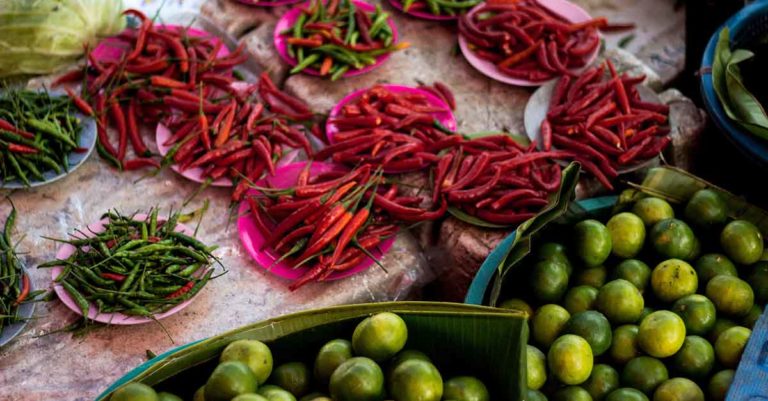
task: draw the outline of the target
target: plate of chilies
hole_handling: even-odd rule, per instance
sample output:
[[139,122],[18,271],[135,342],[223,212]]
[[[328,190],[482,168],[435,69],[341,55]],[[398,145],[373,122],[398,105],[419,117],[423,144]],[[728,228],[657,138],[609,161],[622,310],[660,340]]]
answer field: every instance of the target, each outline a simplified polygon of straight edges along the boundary
[[345,97],[331,110],[326,127],[328,140],[331,145],[317,152],[315,156],[316,160],[323,160],[330,157],[334,162],[353,166],[360,163],[365,163],[382,166],[387,173],[398,173],[421,170],[437,161],[436,152],[461,142],[461,137],[455,133],[456,122],[448,104],[427,90],[398,85],[377,85],[370,88],[356,91]]
[[[400,49],[402,45],[398,44],[398,32],[392,17],[378,7],[359,0],[314,0],[292,9],[283,15],[277,23],[273,34],[275,46],[281,58],[292,67],[291,73],[303,72],[315,76],[329,76],[333,80],[343,77],[350,77],[366,73],[376,68],[385,62],[393,52]],[[338,22],[324,21],[306,23],[308,16],[318,12],[316,7],[324,7],[327,15],[331,6],[350,15],[352,24],[354,31],[345,26],[344,37],[337,37],[337,30],[341,29]],[[351,3],[354,7],[353,15],[344,6]],[[375,20],[371,19],[371,13],[377,13]],[[313,33],[308,37],[303,37],[308,32]],[[298,52],[305,56],[300,58]],[[353,42],[352,36],[357,36]],[[367,26],[364,30],[360,26]]]
[[[58,111],[67,110],[68,116],[52,117],[46,109],[37,106],[27,114],[27,123],[23,126],[13,124],[8,116],[0,116],[0,139],[6,142],[0,156],[6,151],[11,151],[9,146],[14,146],[15,155],[20,168],[33,168],[30,164],[36,165],[35,172],[39,172],[42,179],[30,176],[30,170],[27,170],[27,183],[18,178],[7,180],[0,176],[0,189],[19,189],[37,187],[58,181],[76,170],[87,160],[95,148],[97,133],[96,123],[94,119],[76,111],[74,105],[66,106],[66,94],[62,91],[54,91],[47,93],[40,91],[32,92],[24,91],[36,97],[27,102],[43,102],[49,105],[59,104],[63,107]],[[56,146],[64,146],[72,150],[65,155],[55,154],[56,150],[41,147],[41,142],[34,139],[36,135],[57,142]],[[69,127],[79,131],[75,135],[74,141],[63,142],[59,137],[52,137],[50,131],[52,129],[63,135],[69,136]],[[6,173],[17,174],[8,166]],[[0,92],[0,98],[12,91]],[[0,158],[0,167],[4,162],[5,158]],[[57,170],[53,168],[55,163]],[[34,126],[30,125],[34,121]]]
[[[299,280],[309,271],[310,267],[293,267],[288,260],[280,260],[281,254],[272,247],[264,247],[266,240],[265,235],[254,220],[251,211],[253,206],[247,201],[258,192],[252,189],[246,196],[246,200],[241,203],[239,208],[238,231],[241,242],[249,254],[257,263],[260,267],[277,276],[291,280]],[[282,189],[295,187],[302,172],[306,170],[306,162],[297,162],[283,166],[277,170],[274,176],[268,177],[256,183],[256,187]],[[369,268],[375,262],[367,257],[359,263],[345,270],[331,273],[324,281],[336,280],[352,276]],[[333,172],[347,172],[343,167],[328,163],[313,162],[308,170],[310,178]],[[393,235],[384,239],[369,252],[377,261],[393,246],[396,236]]]
[[299,2],[303,0],[278,0],[274,1],[242,0],[237,0],[239,3],[251,6],[258,7],[275,7],[294,4]]
[[[540,87],[530,98],[524,114],[526,132],[531,141],[535,140],[540,150],[545,151],[557,149],[573,151],[583,158],[582,167],[600,179],[611,181],[616,175],[631,172],[653,163],[670,142],[669,109],[654,92],[642,84],[646,76],[619,75],[612,63],[608,61],[598,66],[588,69],[583,74],[573,77],[563,77]],[[622,129],[625,134],[622,139]]]
[[443,21],[450,21],[458,19],[461,14],[478,4],[481,0],[458,0],[454,1],[420,0],[389,0],[389,3],[398,10],[406,14],[414,17],[428,20]]
[[[87,319],[106,324],[127,325],[131,325],[148,323],[165,318],[177,313],[188,306],[194,300],[195,296],[163,312],[155,314],[151,318],[139,316],[132,316],[120,313],[99,313],[98,309],[94,303],[90,302]],[[54,290],[59,298],[65,306],[82,317],[83,313],[76,301],[61,284],[57,283],[57,279],[64,271],[64,267],[60,266],[52,267],[51,274],[51,278],[54,284]],[[105,230],[104,225],[108,223],[108,219],[104,218],[98,222],[88,225],[85,230],[80,231],[76,238],[86,238],[98,235]],[[65,260],[75,253],[76,248],[69,244],[65,244],[58,249],[55,256],[56,260]],[[177,223],[175,231],[191,236],[194,236],[194,230],[183,224]],[[146,219],[149,217],[145,214],[137,214],[134,219]],[[165,222],[162,218],[158,222]]]
[[498,81],[517,86],[538,86],[558,76],[572,74],[593,63],[600,50],[600,39],[598,28],[608,25],[604,18],[593,19],[583,8],[567,0],[523,0],[518,2],[489,1],[479,4],[459,19],[459,44],[463,54],[471,65],[485,75]]

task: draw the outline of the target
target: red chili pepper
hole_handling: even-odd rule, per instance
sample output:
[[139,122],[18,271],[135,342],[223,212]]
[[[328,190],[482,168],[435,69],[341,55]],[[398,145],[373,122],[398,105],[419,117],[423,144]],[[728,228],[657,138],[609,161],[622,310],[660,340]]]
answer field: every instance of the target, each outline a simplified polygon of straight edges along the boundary
[[269,231],[270,235],[261,246],[261,250],[274,244],[280,241],[284,233],[298,225],[307,217],[313,213],[316,212],[317,208],[321,206],[320,200],[313,200],[312,202],[297,210],[283,220],[273,229]]
[[231,132],[232,126],[234,120],[236,103],[233,102],[226,112],[226,115],[223,121],[221,126],[217,127],[218,129],[218,133],[214,142],[213,147],[218,148],[224,145],[228,140]]
[[122,108],[119,103],[113,101],[110,105],[110,114],[112,119],[117,127],[119,140],[118,143],[117,159],[122,162],[124,160],[127,148],[127,133],[126,120]]
[[30,280],[28,274],[23,274],[21,278],[21,290],[14,303],[14,305],[19,305],[26,299],[29,294],[30,290]]
[[126,58],[126,62],[134,59],[140,55],[144,49],[146,42],[147,32],[152,28],[153,21],[147,18],[145,14],[138,10],[134,9],[128,9],[123,12],[123,16],[124,15],[130,14],[135,16],[140,19],[142,23],[139,29],[136,41],[133,49]]
[[613,64],[609,58],[606,62],[613,79],[614,86],[620,107],[625,114],[630,114],[632,111],[623,81],[619,78],[615,68]]
[[131,99],[128,106],[127,121],[127,128],[131,143],[135,153],[139,156],[149,156],[151,153],[144,143],[139,130],[136,118],[136,104],[135,99]]
[[541,41],[537,41],[524,50],[523,50],[508,57],[497,64],[498,67],[503,67],[507,68],[519,63],[528,58],[532,56],[539,48],[539,46],[544,43]]
[[265,225],[262,219],[260,208],[258,202],[253,196],[249,196],[245,199],[249,206],[250,214],[252,216],[252,220],[261,234],[265,236],[271,235],[272,231]]
[[188,55],[185,48],[179,39],[171,36],[167,34],[149,30],[148,34],[157,37],[164,41],[171,49],[176,57],[179,67],[179,71],[186,74],[189,70],[189,60]]
[[319,237],[316,242],[308,244],[308,246],[297,259],[300,263],[314,256],[340,235],[343,230],[353,218],[353,214],[345,210],[339,219],[336,220],[334,224]]
[[484,196],[490,192],[498,183],[502,173],[502,169],[498,167],[493,167],[494,173],[493,177],[484,184],[470,189],[446,191],[448,196],[448,200],[455,202],[466,202],[473,201],[480,197]]
[[186,167],[188,168],[192,168],[204,165],[215,160],[225,156],[242,148],[248,145],[248,143],[235,138],[234,140],[228,142],[224,145],[222,147],[211,150],[207,152],[201,157]]
[[308,283],[317,279],[328,269],[328,265],[324,263],[317,263],[314,267],[310,269],[303,275],[298,279],[288,286],[290,291],[294,291],[300,288]]
[[94,116],[95,114],[91,106],[69,88],[65,88],[66,92],[75,105],[81,112],[87,116]]
[[448,86],[438,81],[437,81],[432,84],[438,92],[439,91],[442,95],[442,97],[446,102],[451,110],[456,110],[456,103],[454,95]]
[[540,128],[542,144],[544,151],[551,151],[552,137],[552,128],[549,120],[545,118],[542,122]]
[[10,152],[22,154],[37,154],[39,150],[27,146],[14,143],[8,143],[7,148]]
[[[467,173],[463,175],[461,169],[459,171],[459,180],[445,189],[446,192],[461,189],[471,184],[472,183],[485,172],[489,165],[490,157],[487,153],[481,153],[469,168],[469,163],[462,163],[466,165]],[[465,161],[469,159],[469,157],[465,159]]]
[[100,277],[110,280],[118,282],[123,282],[126,278],[126,276],[121,274],[106,272],[102,272],[101,274],[100,272]]
[[513,225],[521,223],[535,216],[535,213],[527,212],[517,212],[513,211],[502,213],[497,213],[485,210],[477,210],[477,217],[491,223]]
[[335,203],[331,209],[326,213],[324,212],[320,215],[322,216],[317,223],[315,231],[309,240],[308,246],[314,245],[321,237],[324,234],[347,212],[347,206],[343,203]]
[[30,139],[34,139],[35,135],[26,131],[19,129],[12,124],[6,120],[0,118],[0,129],[8,131],[19,135],[25,138]]
[[195,282],[193,280],[189,280],[183,287],[176,291],[166,296],[166,299],[173,299],[181,296],[189,292],[194,286]]
[[281,250],[286,246],[290,245],[297,240],[313,232],[316,226],[313,225],[307,225],[294,230],[282,239],[278,243],[274,248],[277,250]]
[[309,197],[323,194],[336,187],[362,176],[363,177],[367,177],[370,173],[371,167],[367,165],[351,171],[342,177],[334,180],[331,180],[321,183],[298,187],[295,190],[296,195],[300,197]]
[[84,69],[78,67],[78,69],[68,72],[60,76],[56,80],[52,81],[54,82],[50,85],[55,88],[65,83],[80,81],[84,78],[85,74],[84,73]]

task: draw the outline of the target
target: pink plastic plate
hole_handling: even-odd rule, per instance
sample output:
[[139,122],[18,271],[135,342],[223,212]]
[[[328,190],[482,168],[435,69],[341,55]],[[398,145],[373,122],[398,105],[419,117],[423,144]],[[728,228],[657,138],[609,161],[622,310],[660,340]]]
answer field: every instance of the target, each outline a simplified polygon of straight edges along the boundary
[[[180,311],[189,305],[193,301],[195,297],[183,302],[164,312],[154,315],[154,319],[150,319],[145,317],[124,315],[120,313],[98,313],[97,307],[91,303],[88,315],[88,319],[106,324],[127,325],[131,325],[148,323],[168,317]],[[59,298],[69,309],[82,316],[82,313],[75,301],[63,287],[54,281],[54,290]],[[84,235],[78,238],[84,238],[93,236],[104,230],[104,224],[108,222],[107,218],[89,225],[83,232]],[[55,257],[60,260],[65,260],[77,250],[73,245],[65,244],[58,249]],[[180,223],[176,226],[176,231],[189,235],[193,235],[195,233],[188,227]],[[63,272],[63,267],[59,266],[53,268],[51,272],[52,281],[54,280]],[[146,214],[136,214],[135,219],[144,219],[148,217]]]
[[[275,46],[281,58],[291,66],[297,65],[296,59],[290,56],[288,52],[288,45],[286,40],[289,36],[283,35],[282,32],[291,29],[302,11],[302,7],[295,7],[284,14],[282,18],[278,21],[273,34]],[[343,74],[344,78],[363,74],[376,68],[383,63],[390,57],[391,53],[387,53],[378,57],[375,63],[359,69],[352,69]],[[365,2],[357,0],[352,0],[353,4],[360,9],[366,12],[371,12],[375,11],[375,6]],[[393,33],[392,44],[398,43],[398,32],[396,26],[391,16],[386,20]],[[316,76],[320,76],[319,71],[312,68],[306,68],[301,72]]]
[[263,1],[241,0],[236,0],[240,3],[251,6],[260,7],[275,7],[284,5],[288,5],[296,3],[303,0],[287,0],[267,1]]
[[[295,280],[302,276],[308,269],[304,267],[294,268],[285,262],[275,263],[280,255],[273,249],[269,248],[260,250],[265,238],[253,222],[250,216],[247,202],[241,202],[239,210],[238,229],[240,240],[247,251],[260,267],[278,276],[286,279]],[[307,162],[298,162],[281,167],[276,171],[275,176],[266,178],[258,182],[258,186],[281,188],[288,188],[296,185],[296,180]],[[331,274],[327,280],[335,280],[345,278],[365,270],[373,264],[373,260],[367,259],[349,270]],[[339,166],[327,163],[313,162],[310,171],[311,176],[341,168]],[[393,245],[395,237],[393,236],[381,243],[379,247],[371,253],[376,259],[380,259]]]
[[[498,81],[512,85],[521,86],[539,86],[548,81],[532,81],[511,77],[498,70],[496,66],[491,62],[480,58],[469,48],[469,44],[461,33],[459,36],[459,43],[462,53],[470,64],[476,69],[485,75]],[[567,0],[537,0],[540,5],[547,8],[572,23],[584,22],[593,18],[583,8]],[[589,66],[597,57],[599,53],[600,47],[599,45],[592,54],[588,55],[585,66]],[[483,2],[474,8],[482,6]]]
[[[428,92],[420,89],[407,86],[399,85],[386,84],[381,86],[397,94],[415,94],[424,95],[432,106],[443,108],[446,111],[439,113],[434,113],[436,119],[448,129],[455,131],[457,127],[455,118],[449,107],[443,100]],[[326,125],[326,133],[329,143],[334,143],[334,136],[339,130],[331,121],[340,115],[343,107],[347,104],[357,99],[370,89],[368,88],[355,91],[341,99],[331,110]]]
[[405,12],[403,8],[402,0],[389,0],[389,3],[396,9],[410,16],[422,19],[440,21],[447,21],[456,20],[460,17],[457,15],[453,16],[447,15],[436,15],[430,12],[418,10]]
[[[127,50],[123,47],[124,43],[115,37],[109,37],[99,42],[99,43],[94,49],[92,53],[95,59],[105,61],[113,61],[118,59]],[[196,37],[208,37],[213,41],[220,41],[215,36],[205,31],[192,28],[188,28],[188,32],[189,36]],[[230,53],[226,46],[222,46],[217,54],[220,58]],[[177,25],[155,25],[158,27],[162,27],[166,29],[184,29],[184,27]]]

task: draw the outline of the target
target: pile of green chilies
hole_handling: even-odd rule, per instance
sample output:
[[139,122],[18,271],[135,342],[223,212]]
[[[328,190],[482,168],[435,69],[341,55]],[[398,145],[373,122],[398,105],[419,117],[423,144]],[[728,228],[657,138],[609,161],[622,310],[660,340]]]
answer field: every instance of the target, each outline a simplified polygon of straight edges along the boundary
[[65,260],[55,260],[41,264],[41,268],[62,266],[64,271],[54,280],[74,299],[84,316],[88,316],[91,306],[95,306],[99,313],[117,313],[148,317],[165,311],[195,296],[211,278],[214,269],[209,267],[214,257],[210,254],[217,246],[208,246],[192,237],[175,230],[181,215],[178,211],[164,221],[158,218],[158,209],[154,207],[146,218],[141,219],[112,212],[107,213],[101,217],[108,220],[100,233],[80,233],[70,240],[55,240],[76,247],[75,252]]
[[17,179],[27,186],[33,181],[44,181],[43,173],[52,170],[58,174],[69,169],[68,157],[73,152],[84,152],[88,150],[77,147],[81,130],[81,123],[75,115],[76,110],[70,99],[66,96],[54,97],[45,92],[22,90],[9,90],[0,96],[0,185]]
[[3,232],[0,236],[0,332],[2,332],[3,328],[20,320],[17,315],[18,307],[23,301],[30,298],[30,284],[29,277],[21,270],[21,265],[15,252],[11,235],[15,222],[17,214],[15,207],[5,220]]
[[427,12],[437,16],[458,16],[464,13],[481,2],[480,0],[400,0],[402,5],[403,11],[406,13],[418,11],[421,12]]
[[359,69],[376,63],[377,57],[407,47],[407,43],[394,44],[394,34],[388,22],[390,16],[377,5],[374,12],[366,12],[356,6],[352,0],[327,0],[313,0],[308,8],[303,8],[297,20],[291,29],[281,32],[286,38],[289,56],[296,58],[297,65],[290,71],[293,75],[309,68],[317,71],[322,76],[330,76],[331,80],[336,80],[352,69]]

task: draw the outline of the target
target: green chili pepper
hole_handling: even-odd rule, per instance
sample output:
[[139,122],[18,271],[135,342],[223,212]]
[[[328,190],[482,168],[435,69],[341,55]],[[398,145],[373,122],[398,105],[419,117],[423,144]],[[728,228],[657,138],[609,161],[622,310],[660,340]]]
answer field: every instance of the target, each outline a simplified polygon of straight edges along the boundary
[[291,69],[290,73],[293,74],[300,72],[309,67],[314,63],[318,61],[320,57],[320,55],[316,53],[313,53],[303,59],[301,63],[297,64],[296,66]]
[[62,281],[61,284],[66,291],[73,299],[80,309],[82,313],[83,317],[87,317],[89,313],[90,305],[83,295],[73,286],[67,281]]

